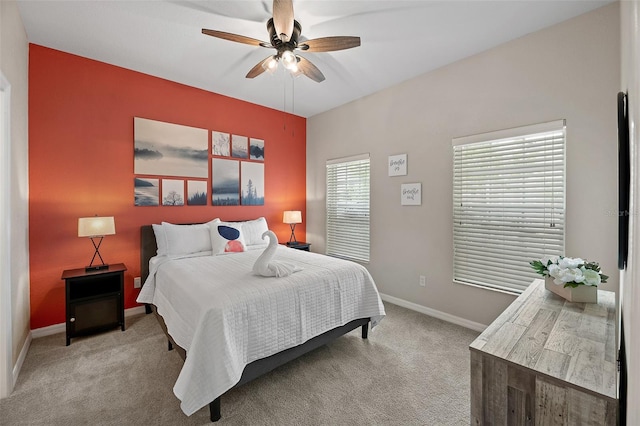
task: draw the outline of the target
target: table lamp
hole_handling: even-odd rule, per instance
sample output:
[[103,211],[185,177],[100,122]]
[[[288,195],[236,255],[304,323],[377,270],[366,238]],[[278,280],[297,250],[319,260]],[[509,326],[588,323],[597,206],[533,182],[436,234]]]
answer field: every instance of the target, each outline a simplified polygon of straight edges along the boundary
[[291,229],[291,234],[290,239],[287,245],[291,246],[292,245],[297,245],[298,243],[295,237],[295,233],[294,232],[296,224],[302,223],[301,211],[284,211],[283,218],[283,223],[289,224]]
[[[86,272],[107,269],[109,265],[105,264],[99,252],[99,248],[105,235],[115,235],[115,226],[114,217],[96,217],[86,217],[78,219],[78,237],[88,237],[90,238],[95,249],[94,254],[89,265],[85,267]],[[94,261],[97,255],[102,263],[94,265]],[[99,238],[97,245],[95,239]]]

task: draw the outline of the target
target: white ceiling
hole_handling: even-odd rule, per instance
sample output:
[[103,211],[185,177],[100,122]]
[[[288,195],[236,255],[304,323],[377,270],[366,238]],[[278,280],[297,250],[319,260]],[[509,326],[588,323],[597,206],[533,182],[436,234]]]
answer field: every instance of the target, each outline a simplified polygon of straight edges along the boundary
[[226,1],[210,0],[142,1],[138,0],[102,1],[19,0],[19,7],[29,42],[90,58],[305,117],[309,117],[511,40],[605,5],[612,1],[569,0],[553,1],[442,1],[420,0],[406,1],[362,0],[352,1],[294,0],[294,15],[302,26],[302,37],[308,39],[336,35],[361,36],[362,44],[359,48],[327,53],[299,53],[317,66],[326,76],[325,82],[317,83],[303,76],[293,79],[282,70],[272,75],[265,73],[254,79],[246,79],[245,75],[255,64],[272,54],[273,50],[236,43],[203,35],[201,28],[220,30],[268,41],[266,22],[271,15],[271,1],[246,0]]

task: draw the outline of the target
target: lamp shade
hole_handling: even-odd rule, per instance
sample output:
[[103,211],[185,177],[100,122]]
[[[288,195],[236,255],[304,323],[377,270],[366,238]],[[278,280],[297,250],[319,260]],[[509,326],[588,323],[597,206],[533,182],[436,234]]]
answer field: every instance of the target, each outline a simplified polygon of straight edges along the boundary
[[114,217],[100,217],[96,216],[93,217],[78,218],[78,237],[92,237],[110,235],[115,235],[115,226]]
[[284,211],[283,218],[283,223],[289,224],[293,224],[302,223],[302,220],[301,211]]

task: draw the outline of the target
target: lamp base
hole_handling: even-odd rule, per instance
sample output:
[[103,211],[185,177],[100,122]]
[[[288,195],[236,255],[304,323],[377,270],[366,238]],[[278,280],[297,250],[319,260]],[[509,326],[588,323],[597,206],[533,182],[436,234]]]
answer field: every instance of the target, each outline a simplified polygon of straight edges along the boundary
[[102,270],[110,268],[108,264],[102,264],[100,265],[86,266],[85,268],[85,272],[89,272]]
[[296,224],[295,223],[291,223],[293,224],[290,224],[291,232],[291,234],[289,242],[286,244],[289,246],[293,245],[297,245],[297,241],[294,232]]

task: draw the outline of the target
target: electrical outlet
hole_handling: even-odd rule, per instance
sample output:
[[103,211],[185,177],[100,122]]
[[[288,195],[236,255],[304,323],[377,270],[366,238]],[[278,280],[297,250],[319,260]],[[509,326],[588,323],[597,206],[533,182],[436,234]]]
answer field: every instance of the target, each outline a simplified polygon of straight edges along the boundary
[[420,275],[419,280],[419,285],[423,287],[427,286],[426,285],[426,276],[422,275]]
[[134,288],[141,288],[141,277],[135,277],[134,280]]

